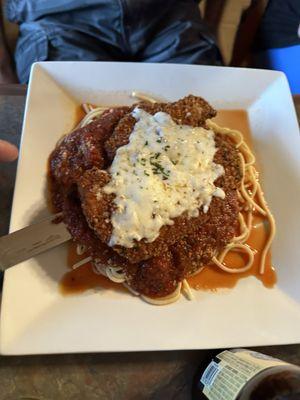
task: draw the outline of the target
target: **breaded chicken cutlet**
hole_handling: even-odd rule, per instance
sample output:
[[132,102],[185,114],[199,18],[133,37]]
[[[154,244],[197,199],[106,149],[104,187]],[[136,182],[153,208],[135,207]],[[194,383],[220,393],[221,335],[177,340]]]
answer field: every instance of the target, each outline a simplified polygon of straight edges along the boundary
[[206,120],[215,116],[216,112],[204,99],[190,95],[174,103],[159,103],[151,104],[143,102],[130,107],[117,107],[106,111],[98,118],[83,128],[78,129],[63,138],[54,150],[49,158],[52,203],[57,211],[62,211],[64,220],[74,240],[78,243],[86,246],[87,252],[98,264],[122,268],[126,276],[127,284],[138,293],[151,297],[163,297],[173,292],[178,283],[204,265],[232,239],[237,230],[239,209],[236,190],[241,182],[241,175],[237,150],[231,140],[223,135],[215,133],[215,144],[217,149],[213,161],[224,167],[224,174],[218,178],[215,184],[227,194],[224,199],[213,197],[209,208],[206,213],[200,208],[198,217],[189,217],[186,212],[175,218],[173,225],[162,225],[157,238],[151,242],[144,240],[135,241],[134,246],[109,245],[113,229],[111,218],[115,208],[114,194],[107,194],[103,189],[111,180],[109,170],[117,149],[127,144],[136,121],[131,112],[137,107],[152,115],[160,111],[168,113],[176,124],[197,127],[205,127]]

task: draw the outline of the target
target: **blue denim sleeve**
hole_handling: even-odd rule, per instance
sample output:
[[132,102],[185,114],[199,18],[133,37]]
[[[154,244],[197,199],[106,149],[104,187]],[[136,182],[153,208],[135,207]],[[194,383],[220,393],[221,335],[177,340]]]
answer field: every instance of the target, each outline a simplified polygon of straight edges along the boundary
[[25,22],[31,22],[36,20],[46,15],[50,15],[56,13],[67,12],[77,10],[88,7],[97,5],[101,5],[107,3],[107,0],[61,0],[5,0],[4,7],[5,15],[8,20],[12,22],[18,23]]
[[[44,61],[48,59],[48,39],[46,31],[41,28],[34,26],[30,26],[37,23],[31,23],[27,24],[23,24],[26,26],[21,26],[19,39],[16,46],[15,52],[16,70],[20,83],[27,83],[29,78],[30,69],[32,64],[37,61]],[[24,33],[25,30],[28,33]]]

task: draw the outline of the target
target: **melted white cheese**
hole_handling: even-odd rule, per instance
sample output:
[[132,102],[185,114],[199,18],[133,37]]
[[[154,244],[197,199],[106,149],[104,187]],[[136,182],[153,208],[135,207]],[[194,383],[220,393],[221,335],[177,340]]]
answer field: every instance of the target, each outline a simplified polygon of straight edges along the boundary
[[223,166],[212,162],[216,151],[213,131],[198,127],[194,128],[186,125],[177,125],[167,113],[159,112],[153,116],[140,109],[136,108],[132,114],[137,121],[130,136],[128,144],[121,147],[117,150],[114,160],[110,168],[111,180],[104,188],[105,193],[115,193],[114,201],[116,208],[111,217],[113,229],[109,245],[112,246],[117,244],[129,248],[134,246],[134,240],[138,241],[144,238],[148,242],[152,242],[158,237],[160,229],[163,225],[173,225],[173,219],[186,212],[189,217],[198,217],[201,206],[206,213],[213,196],[224,198],[225,194],[222,189],[216,187],[213,182],[224,173]]

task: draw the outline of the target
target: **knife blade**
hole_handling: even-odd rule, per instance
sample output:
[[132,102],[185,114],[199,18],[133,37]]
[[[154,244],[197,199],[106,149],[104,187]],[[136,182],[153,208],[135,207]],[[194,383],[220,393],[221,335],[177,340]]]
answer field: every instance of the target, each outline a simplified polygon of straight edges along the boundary
[[0,237],[0,270],[4,271],[8,268],[37,255],[43,252],[59,245],[69,240],[71,237],[63,222],[57,223],[52,222],[58,217],[52,215],[52,216],[38,223],[33,224],[24,228],[4,236]]

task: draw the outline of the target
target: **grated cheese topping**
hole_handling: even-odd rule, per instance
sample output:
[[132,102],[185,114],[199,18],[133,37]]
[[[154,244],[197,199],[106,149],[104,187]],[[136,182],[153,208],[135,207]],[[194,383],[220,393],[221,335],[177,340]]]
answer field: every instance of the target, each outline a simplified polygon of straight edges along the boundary
[[213,162],[216,151],[213,131],[202,128],[176,124],[167,113],[161,112],[152,115],[136,107],[132,113],[137,122],[130,136],[128,144],[123,146],[118,149],[109,171],[112,180],[104,187],[104,192],[115,194],[115,209],[111,216],[113,231],[109,242],[110,246],[119,245],[129,248],[134,246],[134,242],[143,239],[147,242],[153,242],[159,235],[159,231],[163,225],[173,225],[173,219],[186,212],[189,217],[197,217],[202,206],[205,214],[209,208],[213,196],[224,198],[225,194],[223,190],[214,185],[214,181],[224,173],[223,167]]

